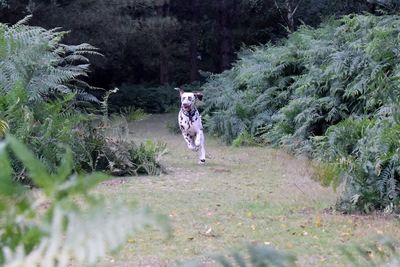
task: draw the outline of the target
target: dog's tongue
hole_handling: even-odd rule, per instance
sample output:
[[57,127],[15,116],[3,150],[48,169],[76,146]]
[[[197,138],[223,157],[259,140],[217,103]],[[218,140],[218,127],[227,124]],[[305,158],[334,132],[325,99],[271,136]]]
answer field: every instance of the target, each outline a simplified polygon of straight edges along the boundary
[[190,105],[184,104],[182,105],[184,109],[188,111],[189,109],[190,111]]

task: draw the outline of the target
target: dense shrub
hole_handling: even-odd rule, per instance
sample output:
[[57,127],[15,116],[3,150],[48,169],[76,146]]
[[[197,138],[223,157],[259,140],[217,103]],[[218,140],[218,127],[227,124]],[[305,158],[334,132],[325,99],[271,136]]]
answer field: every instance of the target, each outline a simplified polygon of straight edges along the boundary
[[[165,152],[165,147],[156,145],[137,145],[120,135],[116,136],[108,131],[109,124],[108,113],[108,92],[105,101],[100,102],[92,95],[86,92],[90,89],[95,89],[81,79],[88,75],[89,68],[87,55],[100,55],[95,48],[87,44],[75,45],[64,45],[59,42],[65,33],[26,25],[24,20],[13,26],[0,24],[0,114],[2,120],[2,133],[6,130],[28,146],[52,174],[60,163],[66,147],[71,147],[74,159],[74,169],[87,171],[100,170],[107,170],[114,174],[158,173],[160,169],[158,161],[159,156]],[[26,175],[26,169],[16,161],[13,164],[14,174],[17,179],[29,183],[30,179]],[[95,108],[100,115],[89,114]],[[126,151],[126,156],[115,151]]]
[[304,153],[330,163],[339,170],[329,173],[340,173],[339,180],[345,182],[345,189],[338,206],[347,209],[357,209],[365,211],[387,208],[391,210],[399,204],[400,177],[398,156],[400,148],[399,139],[399,103],[400,51],[398,47],[400,32],[400,16],[351,15],[337,20],[330,19],[315,29],[303,26],[280,44],[256,47],[243,51],[232,69],[222,74],[211,77],[208,83],[204,86],[207,128],[227,142],[231,142],[240,135],[247,132],[273,145],[281,146],[295,153]]

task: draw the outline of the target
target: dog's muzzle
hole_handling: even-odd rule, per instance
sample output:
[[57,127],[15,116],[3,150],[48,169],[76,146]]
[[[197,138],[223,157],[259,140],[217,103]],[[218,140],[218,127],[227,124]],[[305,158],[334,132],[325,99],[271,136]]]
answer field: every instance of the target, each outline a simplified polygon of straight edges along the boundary
[[182,104],[182,108],[186,111],[192,110],[191,109],[191,105],[189,104]]

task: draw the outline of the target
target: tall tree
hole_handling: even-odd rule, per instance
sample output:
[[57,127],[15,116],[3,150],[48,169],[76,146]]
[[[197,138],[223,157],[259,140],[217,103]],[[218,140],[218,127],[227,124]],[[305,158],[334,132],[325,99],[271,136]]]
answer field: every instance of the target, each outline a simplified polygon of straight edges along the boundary
[[190,81],[193,82],[198,80],[198,69],[199,71],[198,62],[198,56],[199,58],[198,50],[199,36],[200,32],[199,25],[200,21],[199,20],[199,11],[200,13],[199,6],[199,0],[191,0],[191,5],[190,9],[191,13],[191,22],[190,45]]
[[67,36],[66,42],[71,43],[87,42],[99,47],[105,57],[92,60],[94,72],[91,76],[95,85],[105,87],[111,84],[131,83],[184,83],[196,81],[199,77],[199,69],[210,72],[219,72],[229,68],[235,59],[235,52],[243,46],[274,42],[288,33],[281,28],[282,23],[292,32],[300,20],[308,25],[317,26],[322,17],[334,15],[339,16],[353,12],[358,13],[368,10],[367,1],[377,6],[376,10],[395,5],[398,0],[231,0],[0,0],[0,22],[14,23],[29,14],[29,10],[34,12],[31,24],[48,28],[61,27],[72,32]]
[[[159,54],[159,80],[160,84],[168,84],[169,82],[169,53],[168,48],[169,38],[161,32],[160,31]],[[162,26],[167,26],[164,24],[166,18],[168,18],[170,14],[170,7],[169,0],[164,0],[162,4],[157,8],[158,12],[157,11],[158,15],[160,18]]]
[[236,15],[237,9],[236,11],[237,4],[237,0],[220,0],[218,6],[219,20],[220,44],[220,53],[221,57],[220,66],[220,70],[222,71],[230,68],[233,58],[234,51],[233,42],[233,21]]

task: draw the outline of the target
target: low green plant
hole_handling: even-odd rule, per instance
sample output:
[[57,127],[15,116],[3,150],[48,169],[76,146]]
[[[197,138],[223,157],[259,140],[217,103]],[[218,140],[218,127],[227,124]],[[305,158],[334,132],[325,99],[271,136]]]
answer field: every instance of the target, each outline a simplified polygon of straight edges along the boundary
[[[155,225],[166,226],[162,218],[151,213],[146,209],[136,204],[113,200],[112,202],[101,200],[100,196],[91,195],[89,191],[99,182],[107,178],[104,174],[96,173],[84,175],[74,173],[72,151],[67,148],[60,165],[54,173],[50,173],[39,159],[21,143],[11,136],[7,136],[6,140],[0,143],[0,207],[1,220],[0,245],[0,265],[5,266],[69,266],[71,262],[92,265],[109,251],[113,251],[126,241],[130,235],[148,225]],[[42,196],[35,197],[32,190],[22,186],[13,180],[10,156],[15,157],[27,170],[29,177],[33,180]]]
[[255,137],[249,133],[247,132],[242,132],[239,136],[232,141],[232,146],[236,147],[245,146],[252,146],[259,145],[257,142]]
[[340,163],[324,162],[318,161],[314,161],[312,164],[313,174],[313,178],[314,178],[320,183],[324,186],[332,186],[335,191],[337,188],[341,183],[341,173],[342,169],[340,167]]
[[129,122],[143,120],[147,115],[142,108],[136,108],[133,106],[128,106],[130,107],[125,107],[121,109],[121,114],[123,114]]
[[145,174],[156,175],[160,174],[163,169],[160,161],[161,157],[167,153],[166,144],[162,143],[154,143],[151,139],[137,145],[133,142],[118,138],[107,137],[101,149],[101,153],[99,153],[96,159],[96,164],[95,169],[102,170],[109,170],[114,175],[132,175]]

